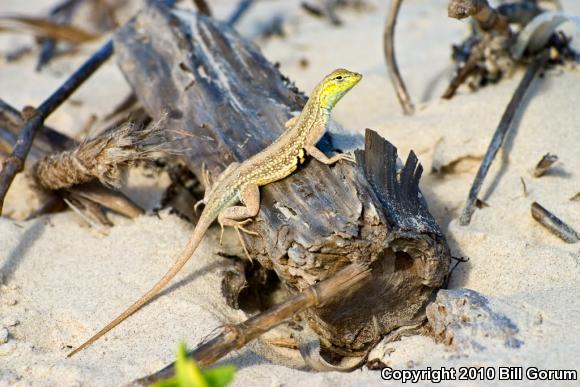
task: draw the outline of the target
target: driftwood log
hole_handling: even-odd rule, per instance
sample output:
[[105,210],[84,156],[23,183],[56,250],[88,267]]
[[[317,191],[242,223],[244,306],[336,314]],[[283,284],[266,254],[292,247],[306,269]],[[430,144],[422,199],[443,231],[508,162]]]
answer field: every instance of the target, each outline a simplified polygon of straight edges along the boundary
[[[251,225],[262,237],[245,236],[249,251],[265,269],[274,271],[290,294],[295,294],[322,280],[329,278],[353,262],[366,262],[373,273],[344,297],[318,308],[312,308],[305,312],[306,320],[319,336],[323,350],[330,354],[350,356],[363,354],[384,335],[396,328],[415,324],[425,318],[424,308],[443,281],[449,266],[449,251],[442,233],[430,214],[418,187],[422,170],[414,154],[410,154],[404,167],[398,167],[396,149],[370,130],[366,133],[366,155],[357,151],[357,165],[342,162],[330,168],[312,160],[290,177],[262,188],[260,212]],[[167,133],[182,137],[177,143],[182,147],[181,161],[201,179],[204,164],[214,176],[234,161],[242,161],[270,144],[283,130],[285,121],[304,106],[305,99],[255,47],[225,24],[202,15],[152,4],[116,33],[114,41],[118,63],[147,113],[155,120],[167,113]],[[327,135],[319,146],[331,150],[331,141]],[[321,77],[333,69],[321,69]]]

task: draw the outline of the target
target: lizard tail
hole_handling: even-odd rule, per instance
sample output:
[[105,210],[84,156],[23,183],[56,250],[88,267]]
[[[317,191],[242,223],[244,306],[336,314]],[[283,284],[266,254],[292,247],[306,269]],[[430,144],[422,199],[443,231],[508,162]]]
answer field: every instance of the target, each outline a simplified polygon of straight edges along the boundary
[[202,215],[193,233],[193,234],[185,248],[180,254],[174,264],[164,276],[146,293],[132,305],[88,340],[67,355],[69,358],[92,344],[112,329],[129,317],[147,303],[173,279],[193,254],[199,245],[205,233],[212,222]]

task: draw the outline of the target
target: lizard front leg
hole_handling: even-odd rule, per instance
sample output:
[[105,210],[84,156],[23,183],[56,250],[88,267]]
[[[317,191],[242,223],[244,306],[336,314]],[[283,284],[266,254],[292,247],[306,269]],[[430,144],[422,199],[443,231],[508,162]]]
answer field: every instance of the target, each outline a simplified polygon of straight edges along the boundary
[[[247,249],[244,241],[240,233],[240,231],[253,235],[260,235],[257,233],[246,229],[243,226],[252,221],[252,218],[258,214],[260,206],[260,196],[259,187],[256,185],[249,185],[240,192],[240,200],[244,206],[235,206],[226,208],[219,213],[218,218],[218,222],[222,229],[222,237],[223,235],[223,226],[233,226],[237,233],[243,248],[250,261],[253,261]],[[220,244],[221,242],[221,235],[220,237]]]
[[341,153],[336,155],[329,158],[320,150],[316,146],[312,144],[305,144],[304,148],[307,153],[308,154],[317,160],[327,165],[333,164],[341,160],[352,161],[350,162],[355,162],[355,158],[351,154],[345,153]]

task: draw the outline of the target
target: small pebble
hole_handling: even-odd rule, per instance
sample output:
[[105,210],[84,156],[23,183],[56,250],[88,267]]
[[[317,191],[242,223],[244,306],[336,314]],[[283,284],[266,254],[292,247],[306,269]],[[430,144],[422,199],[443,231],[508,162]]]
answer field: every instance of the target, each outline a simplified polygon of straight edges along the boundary
[[13,306],[17,304],[17,300],[15,298],[9,297],[4,300],[4,304],[9,306]]
[[0,329],[0,345],[5,344],[8,342],[9,338],[9,333],[7,328],[4,327]]
[[9,292],[14,291],[19,289],[20,288],[16,285],[10,285],[2,284],[0,287],[0,291],[5,292]]
[[6,317],[2,322],[3,326],[8,327],[13,327],[19,325],[20,321],[14,317]]
[[11,354],[16,348],[16,341],[10,341],[10,342],[3,344],[0,345],[0,356],[5,356]]

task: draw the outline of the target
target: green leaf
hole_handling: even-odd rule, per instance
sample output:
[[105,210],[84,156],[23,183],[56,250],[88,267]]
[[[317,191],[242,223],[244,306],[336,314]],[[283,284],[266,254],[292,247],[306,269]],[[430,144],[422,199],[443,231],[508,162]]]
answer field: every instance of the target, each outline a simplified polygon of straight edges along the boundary
[[177,354],[176,369],[176,377],[180,387],[210,387],[206,381],[202,373],[193,360],[188,359],[186,351],[186,347],[184,343],[180,343]]
[[225,365],[223,366],[202,371],[207,382],[210,387],[224,387],[231,383],[233,379],[236,370],[233,365]]
[[153,387],[225,387],[233,380],[235,372],[235,367],[231,365],[227,365],[207,370],[202,371],[193,360],[187,357],[186,347],[184,343],[179,344],[175,365],[175,376],[166,380],[155,383]]
[[153,384],[153,387],[179,387],[179,383],[176,377],[173,377],[168,379],[157,382]]

